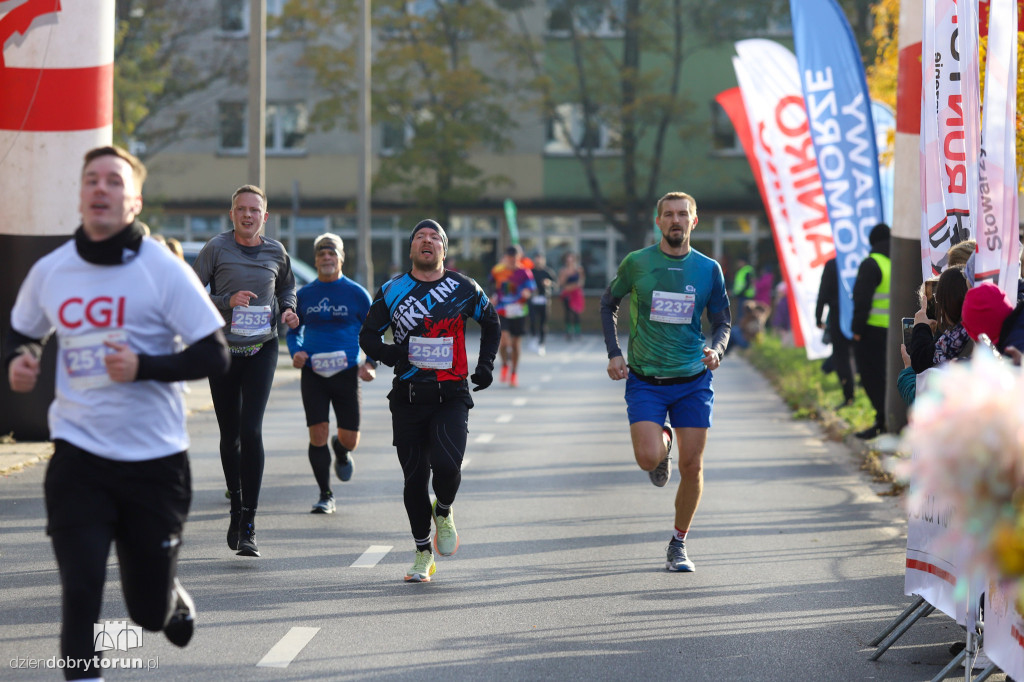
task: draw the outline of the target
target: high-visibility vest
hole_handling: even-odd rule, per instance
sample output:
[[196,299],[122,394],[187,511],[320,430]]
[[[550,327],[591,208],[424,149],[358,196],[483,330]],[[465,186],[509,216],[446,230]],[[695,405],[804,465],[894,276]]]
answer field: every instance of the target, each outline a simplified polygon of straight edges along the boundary
[[890,315],[890,304],[891,264],[890,257],[875,252],[868,254],[878,265],[882,275],[881,280],[873,295],[871,307],[867,322],[869,326],[888,328]]
[[[756,291],[753,279],[753,275],[754,271],[752,266],[748,264],[738,270],[734,279],[733,290],[733,295],[749,299],[754,297]],[[746,287],[743,287],[744,281],[746,282]]]

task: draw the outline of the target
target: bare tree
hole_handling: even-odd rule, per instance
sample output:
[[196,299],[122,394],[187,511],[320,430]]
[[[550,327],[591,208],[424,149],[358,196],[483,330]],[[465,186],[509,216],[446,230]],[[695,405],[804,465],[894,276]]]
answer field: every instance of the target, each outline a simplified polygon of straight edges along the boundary
[[[488,174],[473,163],[471,153],[482,150],[501,152],[509,148],[508,132],[516,125],[507,93],[514,90],[501,66],[502,56],[508,52],[505,14],[487,0],[421,0],[413,4],[401,0],[373,2],[373,24],[376,28],[373,64],[371,107],[373,121],[382,124],[380,168],[374,180],[374,192],[399,186],[421,207],[447,220],[453,207],[474,203],[490,188],[509,182],[502,174]],[[288,38],[306,43],[301,62],[314,70],[316,82],[324,96],[315,106],[310,120],[325,131],[340,125],[354,130],[357,96],[354,63],[354,39],[347,27],[357,26],[357,5],[351,1],[293,0],[286,6],[281,24]]]
[[[696,135],[707,135],[706,120],[688,92],[687,79],[701,79],[700,72],[683,73],[696,51],[736,40],[786,32],[790,24],[789,0],[731,0],[727,3],[709,3],[702,0],[548,0],[549,16],[544,36],[532,35],[523,16],[536,0],[499,0],[504,8],[518,16],[520,32],[520,63],[533,73],[532,89],[537,109],[579,163],[596,210],[626,238],[629,248],[643,247],[651,232],[653,208],[664,184],[667,153],[686,148],[686,141]],[[853,15],[861,44],[870,39],[866,14],[869,0],[842,0]]]
[[[244,78],[244,50],[238,51],[236,42],[219,40],[213,35],[217,27],[215,5],[207,2],[182,3],[171,0],[117,0],[114,72],[114,141],[135,150],[142,157],[151,156],[171,144],[185,138],[209,135],[216,130],[216,120],[194,116],[202,107],[196,105],[204,98],[211,101],[216,97],[215,84],[225,79]],[[191,106],[181,106],[185,98],[192,98]]]

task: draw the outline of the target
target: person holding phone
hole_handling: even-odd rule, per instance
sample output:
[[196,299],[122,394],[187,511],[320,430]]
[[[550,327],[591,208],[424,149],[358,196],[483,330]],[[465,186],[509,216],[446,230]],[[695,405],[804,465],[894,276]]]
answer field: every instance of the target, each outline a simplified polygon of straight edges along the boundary
[[961,267],[950,267],[938,277],[935,289],[933,312],[929,312],[928,301],[922,299],[921,308],[915,315],[911,343],[908,349],[915,372],[920,374],[930,368],[963,357],[969,357],[973,345],[961,321],[963,304],[969,285]]

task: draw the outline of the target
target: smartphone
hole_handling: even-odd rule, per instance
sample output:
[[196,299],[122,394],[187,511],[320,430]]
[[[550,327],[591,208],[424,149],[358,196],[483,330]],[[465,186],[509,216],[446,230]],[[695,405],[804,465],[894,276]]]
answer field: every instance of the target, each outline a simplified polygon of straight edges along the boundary
[[912,332],[914,325],[914,318],[907,317],[903,317],[902,320],[903,342],[909,353],[911,342]]

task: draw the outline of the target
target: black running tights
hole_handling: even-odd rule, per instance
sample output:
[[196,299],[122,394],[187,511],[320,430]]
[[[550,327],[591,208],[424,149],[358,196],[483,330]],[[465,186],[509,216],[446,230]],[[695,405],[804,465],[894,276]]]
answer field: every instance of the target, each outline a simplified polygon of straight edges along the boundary
[[233,355],[227,375],[208,378],[220,433],[220,454],[227,487],[231,491],[241,490],[242,506],[253,511],[257,508],[264,467],[265,455],[262,436],[263,420],[278,360],[278,345],[275,339],[264,344],[260,351],[250,357]]
[[116,543],[122,586],[129,617],[148,631],[161,631],[172,613],[173,586],[181,538],[172,535],[172,543],[158,542],[145,523],[123,523],[118,531],[113,524],[99,524],[61,528],[50,533],[59,570],[62,587],[62,604],[61,653],[65,660],[77,659],[65,668],[65,679],[101,677],[101,670],[83,662],[103,655],[96,652],[93,640],[93,626],[99,621],[107,563],[111,542]]
[[453,503],[461,482],[461,467],[467,442],[469,406],[461,398],[434,405],[414,405],[392,400],[390,404],[393,418],[394,442],[405,479],[404,501],[414,539],[423,539],[431,535],[432,511],[428,488],[433,471],[432,485],[437,500],[446,506]]

